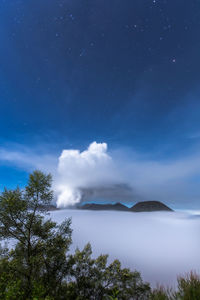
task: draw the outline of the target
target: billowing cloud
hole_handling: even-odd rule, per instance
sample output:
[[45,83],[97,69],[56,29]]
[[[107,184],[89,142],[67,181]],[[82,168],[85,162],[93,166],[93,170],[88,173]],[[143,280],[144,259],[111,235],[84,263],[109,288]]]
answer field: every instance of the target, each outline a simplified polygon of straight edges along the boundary
[[[113,185],[117,185],[122,183],[122,178],[119,171],[116,166],[113,160],[107,151],[107,143],[98,143],[94,142],[89,145],[88,149],[82,152],[78,150],[64,150],[59,158],[56,189],[57,189],[58,195],[57,206],[66,206],[73,205],[80,202],[83,196],[83,195],[97,192],[97,194],[101,193],[104,195],[112,190]],[[98,193],[99,187],[101,187],[100,191]],[[109,194],[112,196],[114,192]],[[104,190],[104,193],[101,192]]]

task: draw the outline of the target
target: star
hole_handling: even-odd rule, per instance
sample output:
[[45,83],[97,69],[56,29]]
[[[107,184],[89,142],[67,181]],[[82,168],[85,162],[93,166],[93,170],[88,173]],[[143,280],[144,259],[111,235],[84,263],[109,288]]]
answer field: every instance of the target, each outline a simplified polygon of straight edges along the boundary
[[82,49],[79,56],[81,57],[85,55],[86,51],[86,49]]
[[75,18],[72,14],[71,14],[68,16],[70,17],[73,22]]

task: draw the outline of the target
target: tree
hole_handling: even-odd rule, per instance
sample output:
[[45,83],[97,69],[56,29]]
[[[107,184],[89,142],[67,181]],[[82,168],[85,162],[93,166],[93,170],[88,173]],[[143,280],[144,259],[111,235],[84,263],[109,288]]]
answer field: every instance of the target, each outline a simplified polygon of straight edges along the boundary
[[[46,175],[39,171],[36,171],[30,175],[28,184],[24,192],[18,188],[12,191],[6,189],[0,196],[0,237],[6,239],[12,239],[15,244],[14,250],[4,252],[3,257],[1,254],[1,262],[0,269],[1,283],[8,275],[12,286],[20,286],[21,294],[17,299],[32,299],[36,294],[44,298],[48,296],[53,297],[57,296],[59,289],[62,284],[62,280],[67,276],[69,261],[65,258],[71,242],[71,229],[70,227],[71,221],[67,220],[60,225],[58,225],[45,217],[49,205],[52,200],[53,194],[51,190],[51,175]],[[7,269],[5,273],[3,270],[5,264]],[[5,292],[7,293],[8,288],[6,285]],[[4,290],[2,286],[1,292]]]
[[77,299],[81,300],[86,299],[96,300],[107,299],[114,299],[117,297],[118,300],[133,299],[138,300],[142,300],[149,299],[150,293],[150,289],[149,284],[143,283],[140,274],[137,272],[132,272],[128,269],[122,269],[121,264],[117,259],[109,265],[107,265],[108,255],[102,255],[95,259],[91,257],[92,253],[91,245],[87,244],[81,252],[78,248],[75,253],[71,258],[74,262],[71,270],[73,299]]
[[156,289],[152,290],[150,299],[153,300],[199,300],[200,298],[200,276],[193,272],[192,272],[184,276],[179,276],[177,280],[177,286],[176,290],[171,289],[163,287],[157,287]]
[[173,291],[170,289],[166,289],[165,287],[161,286],[157,286],[157,288],[156,288],[151,291],[151,295],[150,299],[153,300],[173,300],[178,299],[173,295]]
[[178,290],[175,294],[175,297],[177,297],[177,299],[184,300],[196,300],[200,299],[200,276],[193,272],[192,272],[184,277],[181,277],[183,276],[178,277]]

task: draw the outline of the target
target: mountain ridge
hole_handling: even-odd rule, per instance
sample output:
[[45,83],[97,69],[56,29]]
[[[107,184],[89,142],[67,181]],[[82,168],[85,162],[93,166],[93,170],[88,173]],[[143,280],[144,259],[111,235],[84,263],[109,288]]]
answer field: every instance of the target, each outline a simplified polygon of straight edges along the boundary
[[89,210],[112,210],[119,211],[138,212],[144,212],[163,211],[170,211],[172,212],[173,210],[163,203],[159,201],[142,201],[144,202],[139,202],[134,205],[131,207],[130,208],[118,202],[114,204],[106,204],[88,203],[77,207],[78,209]]

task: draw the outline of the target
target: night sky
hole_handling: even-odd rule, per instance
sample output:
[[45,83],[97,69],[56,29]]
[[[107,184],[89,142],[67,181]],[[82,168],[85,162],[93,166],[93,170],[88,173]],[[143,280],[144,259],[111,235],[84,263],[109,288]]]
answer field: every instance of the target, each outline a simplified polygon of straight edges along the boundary
[[[0,147],[29,147],[33,149],[39,145],[49,145],[45,151],[51,153],[67,148],[85,149],[92,141],[107,142],[110,149],[124,147],[149,156],[153,159],[170,159],[189,154],[199,148],[200,126],[200,2],[196,0],[125,0],[106,1],[82,0],[0,0],[0,113]],[[2,184],[11,184],[16,178],[22,181],[26,173],[14,166],[1,162],[0,180]]]

